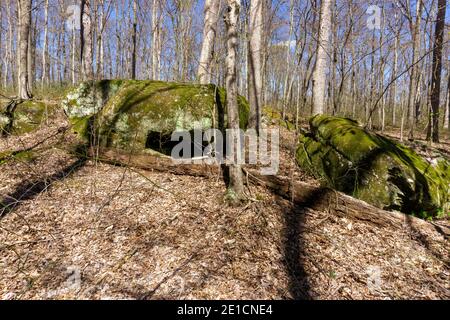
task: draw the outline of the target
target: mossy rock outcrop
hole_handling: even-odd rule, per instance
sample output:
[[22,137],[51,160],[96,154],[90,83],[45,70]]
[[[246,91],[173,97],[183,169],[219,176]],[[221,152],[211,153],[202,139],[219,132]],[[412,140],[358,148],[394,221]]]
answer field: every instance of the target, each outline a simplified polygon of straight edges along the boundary
[[[155,81],[133,80],[103,80],[92,82],[85,82],[67,96],[63,103],[63,107],[73,126],[73,130],[87,142],[94,143],[102,147],[113,148],[129,151],[151,151],[148,140],[158,136],[167,140],[174,131],[206,130],[212,128],[223,128],[226,123],[225,105],[226,91],[213,85],[201,85]],[[246,127],[248,121],[249,107],[247,101],[242,97],[238,98],[241,127]]]
[[53,107],[49,106],[42,102],[30,100],[23,101],[18,101],[17,103],[11,104],[9,102],[5,101],[0,102],[0,132],[19,135],[31,132],[38,128],[45,120],[48,115],[53,111]]
[[287,119],[283,119],[282,113],[281,111],[276,109],[269,106],[266,106],[262,108],[262,121],[268,125],[276,125],[284,127],[288,129],[289,130],[295,130],[295,121],[292,117],[291,115],[287,114],[285,118]]
[[450,162],[443,157],[431,159],[426,159],[420,156],[408,147],[362,128],[358,123],[350,119],[319,115],[310,119],[310,132],[301,134],[299,140],[296,156],[297,163],[316,177],[324,180],[331,187],[365,201],[383,209],[401,211],[405,213],[418,215],[426,218],[447,215],[450,209]]

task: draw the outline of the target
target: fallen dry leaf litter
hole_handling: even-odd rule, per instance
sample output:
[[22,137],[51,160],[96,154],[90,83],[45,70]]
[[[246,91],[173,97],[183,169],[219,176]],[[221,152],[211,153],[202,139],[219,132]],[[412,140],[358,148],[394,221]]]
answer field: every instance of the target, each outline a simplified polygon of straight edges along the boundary
[[[69,132],[58,134],[39,145],[29,157],[12,157],[0,166],[0,200],[9,205],[0,218],[0,299],[297,299],[446,299],[450,298],[449,249],[448,235],[439,230],[449,228],[449,221],[439,221],[441,228],[419,230],[409,227],[405,216],[404,228],[384,227],[328,210],[319,211],[306,207],[298,207],[261,186],[250,185],[247,190],[252,200],[240,208],[230,208],[223,203],[225,186],[221,177],[193,177],[114,166],[92,161],[79,161],[66,147],[74,141]],[[67,124],[60,117],[52,120],[52,125],[25,136],[0,138],[0,152],[23,150],[52,135]],[[293,161],[292,148],[282,148],[280,174],[319,185],[298,169]],[[285,130],[281,135],[291,147],[295,137]]]

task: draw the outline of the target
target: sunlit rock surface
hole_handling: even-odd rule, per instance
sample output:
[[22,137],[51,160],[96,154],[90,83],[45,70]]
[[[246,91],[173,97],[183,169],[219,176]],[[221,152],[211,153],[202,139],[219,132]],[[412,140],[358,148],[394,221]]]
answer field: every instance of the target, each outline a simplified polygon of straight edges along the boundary
[[448,159],[441,157],[431,161],[416,154],[412,149],[362,128],[353,120],[322,115],[318,115],[310,120],[310,132],[300,135],[296,156],[297,164],[318,178],[324,180],[329,186],[384,209],[391,209],[417,215],[425,218],[448,215],[450,206],[450,168]]
[[[212,128],[223,128],[226,121],[226,91],[213,85],[201,85],[155,81],[133,80],[103,80],[94,82],[85,82],[69,94],[63,102],[63,107],[72,124],[74,131],[87,142],[105,147],[131,151],[141,151],[157,149],[157,144],[163,145],[174,131],[181,131],[204,130]],[[243,128],[247,126],[249,109],[248,103],[243,97],[239,97],[240,124]]]

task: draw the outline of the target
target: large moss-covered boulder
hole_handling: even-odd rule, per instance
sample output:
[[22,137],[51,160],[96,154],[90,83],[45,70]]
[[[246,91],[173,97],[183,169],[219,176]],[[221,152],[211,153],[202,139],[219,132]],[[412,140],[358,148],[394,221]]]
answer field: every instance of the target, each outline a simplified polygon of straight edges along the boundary
[[0,101],[0,132],[18,135],[24,134],[32,131],[36,129],[41,125],[53,108],[40,101],[28,100],[23,101],[19,101],[12,103],[9,101]]
[[317,115],[310,120],[310,132],[300,135],[296,158],[298,165],[307,170],[315,176],[324,180],[329,186],[384,209],[391,209],[427,217],[447,215],[450,209],[450,164],[448,160],[442,157],[427,159],[420,156],[408,147],[362,128],[353,120],[322,115]]
[[[226,122],[225,105],[226,94],[224,90],[213,85],[201,85],[155,81],[129,80],[104,80],[82,83],[77,89],[71,92],[63,102],[63,107],[73,126],[74,131],[87,141],[89,139],[100,146],[125,150],[140,151],[149,150],[149,140],[157,136],[168,138],[175,131],[205,130],[211,128],[222,128]],[[245,128],[248,120],[249,107],[247,102],[243,97],[239,97],[240,125]]]

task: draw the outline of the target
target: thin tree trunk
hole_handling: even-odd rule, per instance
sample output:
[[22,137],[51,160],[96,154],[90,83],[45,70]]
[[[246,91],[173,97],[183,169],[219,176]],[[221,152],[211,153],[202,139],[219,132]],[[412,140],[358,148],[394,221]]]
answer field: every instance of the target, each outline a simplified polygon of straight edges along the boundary
[[133,16],[132,37],[132,58],[131,73],[131,77],[132,79],[136,79],[136,75],[137,47],[137,0],[133,0]]
[[16,58],[15,60],[17,71],[17,87],[20,94],[21,91],[21,73],[22,69],[21,56],[21,51],[20,47],[21,41],[21,27],[22,23],[21,14],[21,5],[20,0],[17,0],[17,21],[18,25],[17,32],[16,49],[18,53]]
[[227,195],[230,202],[235,204],[240,202],[244,195],[244,191],[242,171],[240,161],[240,154],[241,150],[240,145],[239,122],[238,104],[237,97],[237,68],[236,64],[238,39],[237,27],[237,23],[239,15],[240,4],[239,0],[227,0],[228,7],[225,19],[227,34],[227,54],[226,63],[227,73],[226,78],[227,100],[227,119],[230,136],[228,143],[231,143],[232,154],[227,156],[232,156],[231,163],[228,167],[229,171],[229,183]]
[[[115,51],[115,64],[114,62],[115,68],[115,77],[118,78],[121,76],[121,39],[119,27],[119,23],[115,23],[115,29],[116,47],[114,51]],[[119,4],[118,2],[114,2],[115,6],[115,14],[117,18],[120,14],[119,9]]]
[[409,124],[410,128],[409,135],[409,140],[414,140],[414,132],[417,115],[416,112],[416,107],[415,103],[417,88],[419,84],[418,82],[417,67],[415,63],[417,58],[419,54],[420,38],[420,30],[422,11],[423,5],[422,0],[417,0],[416,7],[416,20],[412,29],[413,49],[412,61],[411,62],[413,65],[411,69],[411,76],[409,86],[408,113],[409,111]]
[[[330,43],[332,49],[330,53],[331,53],[331,67],[330,73],[331,75],[328,83],[328,100],[326,104],[327,112],[331,111],[331,115],[336,115],[339,111],[339,106],[336,100],[336,86],[336,72],[337,58],[339,47],[338,42],[338,27],[337,14],[336,1],[333,1],[333,8],[331,12],[331,30],[330,34],[331,38]],[[341,80],[341,85],[343,85],[344,79]]]
[[49,80],[48,71],[48,20],[48,16],[49,0],[45,0],[44,19],[44,40],[42,52],[42,85],[48,85]]
[[18,0],[19,8],[19,64],[19,94],[18,94],[21,99],[31,99],[31,93],[29,90],[29,74],[28,69],[29,47],[29,43],[31,16],[31,0]]
[[290,75],[291,66],[291,62],[292,58],[290,45],[293,32],[294,16],[294,1],[290,0],[289,13],[290,18],[289,21],[289,31],[288,42],[286,46],[286,61],[287,65],[286,72],[284,80],[283,93],[282,118],[284,121],[286,118],[286,113],[288,105],[288,86]]
[[[269,36],[268,33],[268,28],[266,27],[266,23],[264,23],[263,30],[263,34],[262,38],[263,42],[262,53],[262,79],[261,102],[261,107],[265,104],[267,97],[266,99],[267,75],[267,61],[269,56],[268,49],[268,40]],[[266,22],[266,18],[267,16],[266,12],[270,9],[270,5],[268,1],[269,0],[263,0],[263,22]]]
[[104,73],[105,68],[104,51],[104,46],[103,35],[105,27],[106,22],[104,10],[104,0],[99,0],[100,11],[99,14],[99,21],[100,23],[99,30],[97,30],[97,41],[96,64],[96,68],[97,78],[101,79],[104,77],[105,71]]
[[[5,47],[4,60],[5,70],[3,75],[4,79],[4,85],[5,89],[7,87],[8,73],[9,55],[9,40],[5,39]],[[8,4],[7,2],[6,13],[8,16]],[[11,28],[10,24],[8,27],[8,30],[12,29]]]
[[449,83],[448,87],[446,99],[446,105],[444,117],[444,123],[443,128],[448,130],[450,127],[450,85]]
[[73,28],[72,31],[72,54],[71,58],[72,72],[72,84],[76,84],[76,58],[75,60],[76,54],[76,35],[75,28]]
[[160,16],[161,0],[153,0],[152,7],[152,76],[153,80],[160,80],[160,70],[161,48],[161,37]]
[[400,141],[402,141],[403,143],[404,133],[404,128],[405,116],[405,112],[404,91],[402,91],[400,102],[401,106],[401,117],[400,134]]
[[301,95],[302,97],[301,88],[302,88],[300,72],[298,72],[297,81],[297,95],[296,104],[295,123],[295,129],[298,130],[299,128],[299,123],[300,109]]
[[56,64],[55,62],[56,75],[55,80],[59,82],[60,85],[62,81],[61,74],[62,76],[62,69],[61,60],[59,59],[62,47],[62,40],[63,34],[62,32],[58,32],[57,35],[57,49],[55,58]]
[[[68,64],[67,53],[67,48],[65,27],[65,22],[61,23],[60,31],[62,35],[62,46],[61,50],[62,70],[62,81],[66,82],[67,80],[67,68]],[[59,13],[62,14],[62,12]]]
[[442,60],[443,39],[444,33],[445,24],[446,6],[446,0],[438,0],[438,7],[436,24],[435,29],[435,39],[433,51],[432,79],[431,92],[431,110],[432,114],[431,119],[432,130],[432,134],[431,138],[433,142],[439,142],[439,118],[441,82]]
[[[31,10],[30,13],[30,29],[28,33],[28,38],[27,59],[27,66],[28,80],[27,87],[28,85],[27,91],[31,94],[33,87],[34,81],[34,59],[35,51],[33,47],[34,42],[33,37],[34,39],[33,34],[31,26],[32,26],[32,19]],[[36,27],[32,29],[36,30]]]
[[248,92],[250,108],[249,123],[249,127],[259,132],[261,123],[261,106],[263,81],[261,60],[262,58],[263,30],[263,0],[252,0],[250,7],[249,34],[248,59],[249,63],[248,86]]
[[320,11],[319,36],[317,46],[317,56],[313,74],[313,81],[312,115],[315,115],[324,113],[326,101],[325,97],[326,77],[326,71],[328,58],[327,51],[329,47],[329,42],[331,27],[331,0],[322,0]]
[[370,112],[370,110],[374,100],[375,90],[376,87],[375,82],[376,75],[375,74],[375,55],[376,51],[375,46],[375,31],[372,32],[371,47],[371,59],[370,63],[369,80],[370,84],[369,88],[368,103],[366,106],[365,112],[365,116],[367,120],[367,125],[371,130],[373,123],[372,118]]
[[[400,43],[400,28],[396,29],[396,33],[394,45],[394,56],[392,80],[397,76],[398,68],[398,54]],[[391,102],[392,104],[392,124],[395,128],[396,124],[397,100],[397,81],[393,81],[392,88]],[[395,14],[395,20],[397,20],[397,14]]]
[[192,30],[192,10],[194,2],[193,0],[182,0],[185,5],[182,5],[181,19],[182,31],[182,37],[179,42],[180,44],[180,51],[182,59],[181,68],[181,79],[183,82],[187,81],[189,77],[190,53],[192,49],[192,39],[193,37],[191,32]]
[[93,80],[93,65],[92,42],[92,34],[91,11],[91,0],[81,0],[81,30],[80,34],[81,38],[81,61],[83,80]]
[[450,61],[449,59],[447,71],[449,75],[448,76],[447,89],[446,100],[446,104],[444,117],[444,121],[443,128],[448,130],[450,127]]
[[211,82],[212,63],[214,52],[214,45],[216,37],[217,31],[217,24],[219,16],[220,0],[206,0],[204,7],[204,13],[205,17],[204,20],[203,41],[199,64],[197,75],[198,79],[201,84],[207,84]]
[[[379,90],[380,94],[382,94],[384,89],[385,71],[385,59],[383,56],[383,33],[385,20],[384,5],[382,5],[382,19],[381,24],[380,39],[379,43],[380,59],[380,72],[379,77],[380,81],[379,86]],[[381,99],[381,104],[380,113],[381,131],[384,132],[385,128],[385,99],[384,94]]]
[[[8,51],[7,49],[8,56],[8,60],[7,67],[9,64],[9,69],[11,76],[11,82],[13,83],[13,87],[15,87],[16,81],[15,82],[14,65],[14,61],[12,51],[13,53],[13,34],[12,13],[12,5],[10,1],[6,1],[7,10],[8,26]],[[8,70],[6,71],[4,80],[5,84],[5,88],[7,86],[9,78],[8,79],[9,74]]]
[[355,118],[356,116],[356,79],[355,52],[355,48],[353,40],[351,40],[351,54],[352,58],[351,73],[352,73],[351,80],[351,102],[352,114],[352,118]]
[[249,62],[250,64],[249,51],[249,18],[250,14],[249,7],[247,11],[244,15],[244,21],[240,21],[238,25],[238,32],[242,35],[239,39],[239,45],[240,49],[239,52],[240,54],[238,58],[237,64],[242,66],[241,71],[239,74],[238,87],[238,93],[244,95],[244,93],[248,99],[249,87],[249,83],[250,69]]

